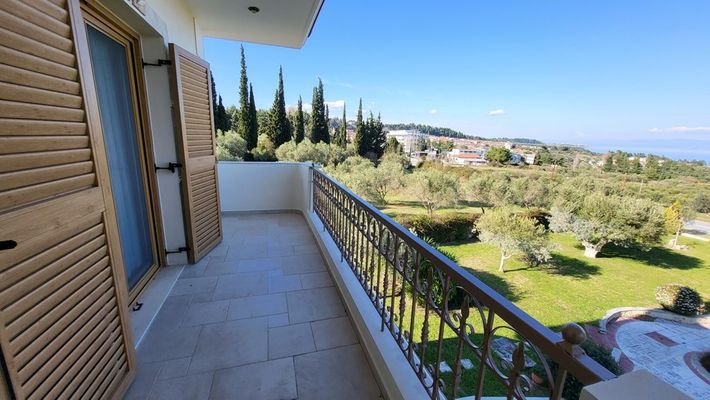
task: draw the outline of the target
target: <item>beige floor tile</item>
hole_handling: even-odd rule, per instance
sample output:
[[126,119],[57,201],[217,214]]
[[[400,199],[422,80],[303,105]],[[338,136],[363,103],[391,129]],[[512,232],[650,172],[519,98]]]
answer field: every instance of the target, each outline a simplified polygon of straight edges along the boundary
[[204,302],[197,302],[190,304],[189,308],[186,313],[182,321],[182,326],[192,326],[220,322],[226,320],[229,307],[229,300],[220,300],[222,301]]
[[235,274],[239,272],[238,267],[239,261],[233,261],[214,262],[210,262],[205,269],[204,276],[217,276],[224,275]]
[[138,365],[137,373],[131,385],[125,395],[123,400],[146,400],[161,370],[161,363],[157,363],[143,363]]
[[216,371],[210,399],[215,400],[239,399],[260,400],[288,400],[297,398],[297,392],[293,360],[291,357],[252,364],[244,366]]
[[201,374],[175,378],[167,380],[159,381],[155,383],[148,398],[151,400],[191,400],[208,399],[213,379],[213,373],[204,373]]
[[173,360],[169,360],[162,363],[161,369],[157,379],[162,380],[170,379],[180,377],[187,375],[189,367],[191,361],[191,357],[182,358]]
[[189,370],[190,374],[247,364],[267,360],[268,356],[267,342],[268,330],[267,326],[268,322],[266,318],[231,321],[203,326],[192,360]]
[[170,294],[170,296],[186,295],[204,293],[210,292],[214,290],[218,279],[217,277],[201,277],[197,278],[178,279]]
[[301,281],[299,275],[283,275],[281,276],[270,276],[268,280],[268,289],[269,293],[278,293],[291,291],[298,290],[302,289]]
[[304,273],[326,271],[326,267],[322,257],[318,254],[309,254],[307,255],[301,255],[289,257],[285,257],[283,261],[283,267],[284,274],[300,274]]
[[231,320],[258,317],[286,313],[288,312],[286,297],[284,293],[273,294],[240,298],[231,300],[227,319]]
[[345,315],[345,309],[334,286],[328,288],[319,288],[286,293],[287,297],[290,323],[293,324],[337,317]]
[[334,283],[330,275],[327,271],[320,272],[301,274],[299,275],[303,289],[309,289],[316,288],[333,286]]
[[220,276],[214,291],[214,300],[228,299],[268,294],[268,273],[241,273],[239,274]]
[[269,329],[269,359],[275,359],[312,352],[316,350],[310,325],[307,322],[302,324],[282,326]]
[[370,400],[380,398],[380,392],[365,356],[359,344],[306,354],[294,357],[299,400],[331,399]]
[[358,339],[354,330],[348,317],[335,318],[317,321],[311,323],[313,333],[316,347],[320,350],[358,343]]

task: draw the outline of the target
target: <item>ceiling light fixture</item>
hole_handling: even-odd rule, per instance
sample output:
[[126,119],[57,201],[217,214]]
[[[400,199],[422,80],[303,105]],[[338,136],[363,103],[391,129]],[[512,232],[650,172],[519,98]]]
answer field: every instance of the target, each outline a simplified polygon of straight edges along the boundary
[[249,6],[248,9],[252,14],[256,14],[261,10],[258,7],[254,6]]

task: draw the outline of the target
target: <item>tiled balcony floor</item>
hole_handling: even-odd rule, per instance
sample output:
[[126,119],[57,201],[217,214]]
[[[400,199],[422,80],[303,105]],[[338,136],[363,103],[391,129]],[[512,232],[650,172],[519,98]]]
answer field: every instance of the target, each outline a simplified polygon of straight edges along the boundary
[[126,399],[375,399],[380,398],[380,391],[336,289],[311,233],[302,216],[295,214],[262,214],[256,215],[224,216],[224,241],[199,263],[185,268],[137,351],[139,368],[137,376],[127,395]]

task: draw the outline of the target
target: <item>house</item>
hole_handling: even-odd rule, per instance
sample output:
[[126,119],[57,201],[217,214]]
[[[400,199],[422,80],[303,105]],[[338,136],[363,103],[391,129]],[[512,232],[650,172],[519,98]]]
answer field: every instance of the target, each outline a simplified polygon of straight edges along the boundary
[[486,153],[482,150],[476,149],[467,149],[455,148],[450,151],[447,155],[446,159],[447,163],[454,165],[479,166],[488,164],[484,157]]
[[533,152],[531,153],[526,153],[522,154],[524,161],[527,165],[534,165],[536,162],[537,153]]
[[457,155],[449,155],[448,160],[450,164],[457,165],[478,166],[487,164],[487,162],[484,157],[484,156],[478,153],[461,153]]
[[[522,398],[520,381],[502,376],[490,357],[495,352],[510,368],[507,377],[529,373],[508,353],[487,347],[499,326],[508,326],[525,340],[512,342],[522,352],[533,349],[552,361],[585,384],[604,383],[616,377],[578,349],[585,332],[574,324],[553,332],[310,163],[215,162],[209,64],[202,57],[202,40],[206,36],[297,48],[302,47],[317,20],[322,0],[262,1],[183,0],[5,0],[0,5],[0,253],[0,399],[87,399],[145,398],[170,399],[245,398],[443,398],[461,387],[461,380],[483,392],[486,374],[497,376],[513,397]],[[461,351],[447,362],[458,371],[465,357],[484,367],[453,380],[439,368],[445,342]],[[455,287],[466,293],[454,318],[436,295],[439,288]],[[479,328],[485,352],[472,343],[467,324],[480,314]],[[565,380],[550,377],[551,398],[558,398]],[[428,283],[416,272],[425,262],[429,267]]]
[[402,145],[402,149],[405,154],[420,150],[420,143],[428,143],[427,138],[428,136],[417,130],[391,130],[386,133],[387,138],[393,137]]

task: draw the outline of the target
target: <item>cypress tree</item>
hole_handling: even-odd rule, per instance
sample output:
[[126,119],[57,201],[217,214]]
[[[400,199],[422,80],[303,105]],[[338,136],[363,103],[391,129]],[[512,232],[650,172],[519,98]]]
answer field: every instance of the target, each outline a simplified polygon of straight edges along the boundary
[[215,131],[215,135],[218,128],[219,129],[217,122],[218,110],[218,102],[217,98],[216,85],[212,74],[210,69],[211,92],[212,104],[213,117],[215,120],[215,125],[214,127]]
[[215,130],[222,130],[220,131],[225,132],[230,129],[230,125],[229,121],[223,102],[221,95],[218,98],[217,107],[216,107],[213,115]]
[[295,131],[294,138],[297,144],[304,140],[305,132],[304,118],[302,106],[302,100],[300,96],[299,97],[297,106],[297,110],[295,118]]
[[321,79],[319,78],[318,86],[314,87],[313,94],[310,138],[313,143],[323,142],[328,143],[330,142],[330,138],[327,125],[323,91],[323,85]]
[[[254,99],[253,88],[250,83],[249,88],[248,126],[248,138],[247,142],[248,144],[247,148],[250,150],[255,147],[258,139],[258,123],[256,107]],[[253,146],[249,145],[253,142]]]
[[367,130],[365,124],[363,120],[362,109],[362,99],[360,99],[356,120],[355,127],[355,138],[354,143],[357,154],[364,157],[368,151],[368,145]]
[[290,125],[287,116],[285,106],[285,98],[283,84],[282,68],[280,67],[279,71],[278,86],[275,95],[274,101],[271,112],[271,122],[272,134],[271,138],[273,143],[277,147],[291,140]]
[[338,145],[343,148],[346,148],[347,144],[347,127],[346,112],[346,108],[344,104],[343,108],[342,125],[335,134],[334,143]]
[[240,85],[240,99],[239,124],[237,128],[237,133],[245,139],[247,143],[247,148],[250,149],[256,147],[256,138],[252,141],[249,134],[251,130],[249,126],[249,91],[245,57],[244,49],[242,44],[241,49],[241,62]]
[[384,126],[381,120],[381,116],[382,115],[378,114],[377,120],[373,120],[370,137],[371,137],[371,151],[378,157],[376,158],[381,158],[384,153],[387,138],[384,130]]

